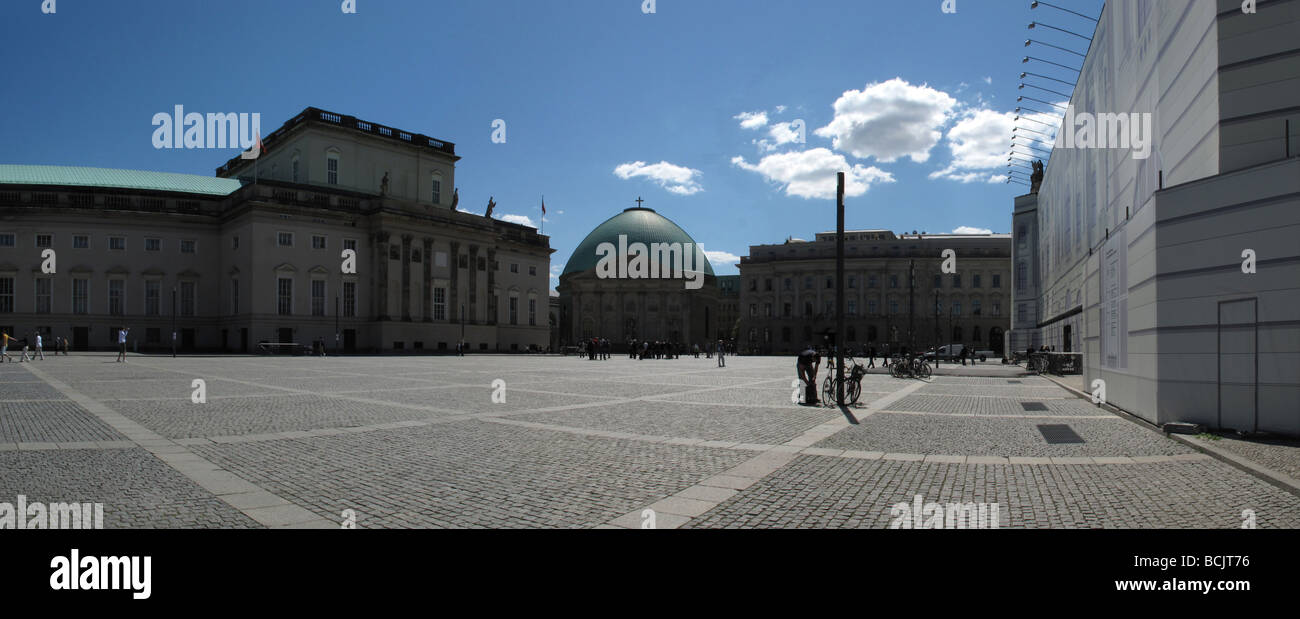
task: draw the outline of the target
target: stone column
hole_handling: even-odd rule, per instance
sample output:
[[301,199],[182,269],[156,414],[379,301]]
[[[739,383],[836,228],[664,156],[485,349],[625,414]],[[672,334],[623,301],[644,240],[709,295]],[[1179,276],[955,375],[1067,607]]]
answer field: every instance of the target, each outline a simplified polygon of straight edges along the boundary
[[375,278],[377,290],[375,294],[376,320],[381,321],[389,321],[388,294],[389,247],[389,232],[379,232],[374,235],[373,245],[376,251],[376,264],[378,273]]
[[460,310],[460,294],[459,290],[460,272],[460,256],[459,251],[460,247],[460,243],[456,241],[451,241],[449,253],[449,269],[450,279],[448,295],[449,307],[449,315],[451,322],[460,322],[462,318]]
[[423,257],[424,267],[423,290],[423,322],[433,322],[432,303],[433,271],[434,265],[433,239],[429,237],[423,237]]
[[402,320],[409,323],[412,319],[411,310],[411,243],[413,236],[410,234],[403,234],[401,238],[402,243],[401,246],[401,292]]
[[486,252],[487,264],[487,284],[486,288],[489,295],[487,304],[488,308],[487,324],[492,325],[497,325],[499,318],[499,312],[495,273],[496,269],[494,265],[496,258],[496,248],[488,248]]
[[469,247],[468,267],[468,287],[469,301],[467,310],[468,314],[468,321],[471,323],[476,323],[478,315],[477,308],[478,303],[477,286],[477,261],[479,249],[478,245],[472,244]]

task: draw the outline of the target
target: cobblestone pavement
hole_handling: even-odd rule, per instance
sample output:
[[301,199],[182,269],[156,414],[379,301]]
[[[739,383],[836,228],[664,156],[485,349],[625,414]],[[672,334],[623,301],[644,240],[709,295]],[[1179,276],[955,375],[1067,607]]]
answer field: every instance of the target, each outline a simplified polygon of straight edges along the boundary
[[[127,364],[112,363],[113,356],[75,355],[29,364],[0,364],[0,501],[103,502],[107,527],[337,527],[351,515],[359,528],[486,527],[888,527],[896,523],[901,505],[996,504],[999,527],[1239,527],[1250,509],[1260,527],[1300,528],[1300,497],[1077,398],[1053,382],[996,364],[979,376],[939,375],[927,382],[865,376],[861,402],[848,410],[795,405],[790,359],[731,357],[722,369],[711,359],[589,361],[571,357],[488,356],[450,357],[131,357]],[[1300,449],[1292,444],[1237,451],[1279,471],[1300,471]],[[195,379],[204,381],[206,402],[194,403]]]

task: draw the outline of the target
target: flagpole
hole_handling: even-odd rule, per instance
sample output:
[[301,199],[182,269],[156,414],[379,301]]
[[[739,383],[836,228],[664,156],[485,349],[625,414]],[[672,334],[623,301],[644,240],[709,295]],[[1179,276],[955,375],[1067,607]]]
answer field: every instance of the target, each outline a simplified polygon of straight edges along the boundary
[[541,229],[538,234],[544,235],[544,231],[545,215],[546,213],[544,203],[544,194],[542,194],[542,206]]

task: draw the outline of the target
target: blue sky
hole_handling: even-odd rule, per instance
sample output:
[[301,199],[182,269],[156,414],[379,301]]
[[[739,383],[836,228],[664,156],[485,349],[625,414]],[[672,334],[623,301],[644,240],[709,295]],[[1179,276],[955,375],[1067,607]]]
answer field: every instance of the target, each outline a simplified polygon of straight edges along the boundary
[[[180,104],[197,112],[260,112],[265,134],[309,105],[456,142],[461,206],[479,212],[494,195],[499,216],[539,217],[544,193],[557,273],[589,230],[643,197],[647,205],[677,222],[712,253],[718,274],[737,273],[728,255],[745,256],[748,246],[834,229],[833,171],[849,170],[848,227],[950,232],[962,227],[1009,232],[1012,198],[1026,188],[988,180],[1004,171],[1020,70],[1073,79],[1067,72],[1021,65],[1032,19],[1091,35],[1089,22],[1019,0],[955,0],[956,14],[944,14],[941,0],[656,0],[654,14],[643,13],[643,0],[356,0],[356,14],[343,14],[340,0],[56,0],[54,15],[41,13],[42,0],[5,0],[0,28],[6,75],[0,87],[0,163],[102,166],[209,175],[237,151],[154,149],[152,116]],[[1058,0],[1056,4],[1095,16],[1101,0]],[[1039,29],[1031,37],[1082,50],[1068,35],[1051,36]],[[1068,55],[1043,48],[1028,53],[1078,66]],[[491,142],[495,119],[506,121],[506,143]]]

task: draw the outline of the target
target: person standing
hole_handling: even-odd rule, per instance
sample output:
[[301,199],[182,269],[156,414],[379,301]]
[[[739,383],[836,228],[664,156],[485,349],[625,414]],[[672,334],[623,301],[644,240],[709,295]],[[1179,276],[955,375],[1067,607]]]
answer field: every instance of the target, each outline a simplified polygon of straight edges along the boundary
[[117,362],[125,362],[126,356],[126,346],[127,336],[130,330],[124,326],[119,328],[117,340],[119,349],[119,353],[117,358]]
[[8,355],[7,351],[10,341],[14,339],[6,332],[0,332],[0,364],[5,360],[13,361],[12,358]]
[[725,359],[725,348],[721,339],[718,342],[718,352],[717,356],[718,362],[718,367],[722,368],[726,368]]
[[35,339],[35,353],[33,356],[33,361],[39,356],[40,360],[45,360],[43,353],[43,338],[41,334],[37,331]]
[[68,356],[69,348],[68,340],[65,336],[60,338],[62,353],[64,356]]

